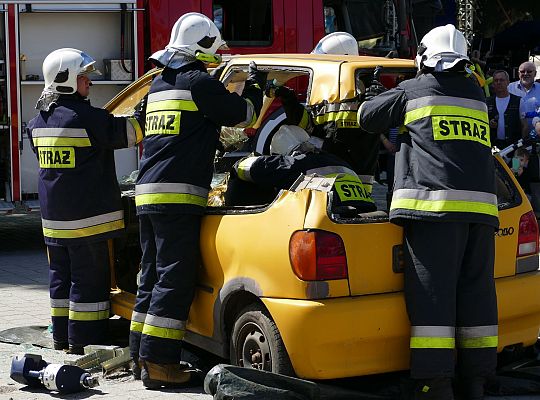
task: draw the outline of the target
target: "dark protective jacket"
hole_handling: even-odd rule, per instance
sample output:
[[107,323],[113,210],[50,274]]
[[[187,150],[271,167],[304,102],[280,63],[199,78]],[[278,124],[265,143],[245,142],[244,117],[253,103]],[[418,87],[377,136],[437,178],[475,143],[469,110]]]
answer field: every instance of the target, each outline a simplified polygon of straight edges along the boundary
[[358,120],[361,127],[370,132],[379,132],[394,126],[404,125],[406,129],[402,134],[400,151],[396,155],[395,185],[390,210],[390,221],[400,224],[407,220],[474,222],[498,226],[498,215],[494,163],[491,153],[487,108],[482,90],[474,81],[457,72],[423,73],[416,78],[402,82],[397,87],[363,103],[358,111]]
[[295,153],[286,156],[280,155],[248,157],[235,164],[236,173],[240,179],[266,186],[270,186],[281,189],[289,189],[301,174],[308,175],[315,174],[327,177],[337,177],[333,187],[335,203],[338,206],[352,206],[363,212],[375,211],[376,207],[370,193],[356,174],[347,163],[333,155],[325,152],[309,152],[307,153]]
[[[509,93],[510,99],[508,105],[504,113],[504,125],[505,139],[501,140],[497,138],[497,128],[490,128],[490,137],[492,146],[495,145],[501,150],[522,138],[522,128],[520,112],[519,110],[521,97]],[[496,104],[496,96],[491,96],[486,99],[488,110],[488,115],[489,121],[499,115]]]
[[102,240],[118,235],[124,224],[120,193],[115,170],[114,150],[134,145],[143,139],[141,128],[136,118],[115,117],[104,109],[92,107],[88,101],[75,93],[74,95],[61,95],[48,111],[42,111],[28,123],[27,132],[33,150],[37,155],[40,169],[38,187],[43,229],[45,242],[50,245],[58,244],[63,245]]
[[221,126],[249,127],[255,123],[262,104],[262,90],[253,82],[247,80],[242,96],[228,91],[220,81],[210,76],[201,62],[197,61],[175,69],[165,68],[161,74],[155,78],[150,88],[146,112],[146,135],[143,141],[144,150],[141,159],[135,199],[138,214],[157,213],[177,213],[204,214],[213,171],[213,163]]
[[372,184],[377,165],[380,143],[379,135],[367,134],[359,128],[357,121],[358,99],[353,99],[336,103],[328,103],[310,106],[305,109],[295,97],[288,96],[282,100],[287,119],[286,123],[300,126],[312,135],[323,139],[322,149],[341,158],[351,165],[353,170],[360,176],[365,184]]

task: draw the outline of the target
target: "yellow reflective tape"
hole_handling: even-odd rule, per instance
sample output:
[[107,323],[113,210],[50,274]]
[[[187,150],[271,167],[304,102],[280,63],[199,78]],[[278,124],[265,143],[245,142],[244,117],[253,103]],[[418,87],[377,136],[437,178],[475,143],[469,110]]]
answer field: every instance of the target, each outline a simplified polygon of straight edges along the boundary
[[420,211],[439,212],[472,212],[490,215],[497,217],[498,215],[498,209],[496,205],[485,203],[463,201],[445,200],[437,200],[433,201],[427,200],[405,199],[392,199],[390,210],[399,209],[407,209]]
[[304,109],[303,112],[302,117],[298,125],[300,127],[304,129],[305,129],[308,127],[309,121],[309,115],[306,109]]
[[459,339],[457,344],[459,348],[493,348],[498,346],[498,336],[486,336],[488,337],[468,338]]
[[37,147],[38,153],[39,164],[40,168],[75,168],[75,151],[73,147]]
[[[249,128],[254,126],[258,119],[258,116],[256,112],[255,113],[255,108],[251,100],[247,99],[243,99],[248,103],[248,108],[250,108],[251,106],[252,114],[251,119],[246,126],[241,126],[244,128]],[[242,125],[242,123],[238,124],[241,125]]]
[[180,133],[180,125],[181,111],[156,111],[151,114],[147,114],[146,117],[145,134],[148,135],[163,134],[167,135]]
[[357,201],[374,202],[369,191],[367,189],[359,180],[351,176],[347,175],[343,178],[339,178],[334,182],[334,187],[341,201]]
[[90,139],[88,137],[82,138],[57,137],[36,137],[32,139],[35,147],[39,147],[43,146],[58,147],[66,146],[77,147],[90,147],[91,145]]
[[470,118],[446,117],[434,116],[432,119],[432,125],[434,140],[465,140],[474,141],[482,144],[491,147],[489,129],[489,125]]
[[465,117],[477,119],[478,121],[488,123],[488,116],[486,112],[463,107],[446,105],[435,105],[431,106],[427,106],[418,108],[408,112],[405,115],[404,125],[407,125],[420,119],[432,116],[446,116],[447,118],[458,117]]
[[74,229],[64,230],[59,229],[43,228],[43,233],[45,237],[58,238],[63,238],[67,239],[85,237],[104,233],[117,230],[124,228],[124,219],[85,228]]
[[51,316],[54,317],[67,317],[69,313],[69,309],[66,307],[52,307],[51,310]]
[[135,200],[136,206],[151,204],[189,204],[206,207],[207,203],[207,198],[189,194],[167,193],[151,193],[147,194],[135,195]]
[[328,122],[335,122],[338,128],[357,128],[359,127],[357,119],[357,114],[355,110],[354,112],[348,111],[342,111],[338,112],[333,112],[327,113],[323,115],[316,116],[314,120],[315,124],[319,125]]
[[69,310],[69,320],[88,321],[95,321],[108,319],[110,316],[110,310],[104,310],[89,312],[85,312]]
[[156,327],[145,323],[143,328],[142,333],[143,334],[150,336],[158,337],[167,339],[180,340],[184,338],[185,332],[184,330],[170,328]]
[[163,100],[161,101],[157,101],[148,103],[146,113],[152,113],[158,111],[164,111],[168,110],[175,111],[199,111],[194,101],[190,100]]
[[140,143],[143,139],[143,134],[142,129],[137,119],[135,118],[131,118],[131,117],[128,119],[135,131],[136,137],[135,145],[136,144]]
[[130,331],[138,332],[142,332],[143,331],[144,323],[142,322],[131,321],[130,326]]
[[431,349],[435,348],[448,349],[455,349],[455,338],[435,337],[411,337],[410,342],[410,349]]

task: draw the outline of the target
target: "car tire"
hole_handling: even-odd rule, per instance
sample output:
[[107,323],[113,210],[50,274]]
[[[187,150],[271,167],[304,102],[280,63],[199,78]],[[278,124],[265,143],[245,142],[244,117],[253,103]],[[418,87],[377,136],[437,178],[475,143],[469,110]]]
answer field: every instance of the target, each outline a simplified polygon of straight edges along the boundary
[[294,370],[277,326],[270,316],[267,310],[259,304],[253,304],[243,309],[237,316],[232,331],[230,339],[230,353],[231,363],[234,365],[262,370],[285,375],[294,376]]

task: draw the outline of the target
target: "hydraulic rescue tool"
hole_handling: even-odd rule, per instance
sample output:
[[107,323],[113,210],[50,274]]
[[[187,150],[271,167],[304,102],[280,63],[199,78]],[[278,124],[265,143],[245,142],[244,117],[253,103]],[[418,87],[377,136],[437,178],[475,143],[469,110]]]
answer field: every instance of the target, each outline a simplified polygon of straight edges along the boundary
[[10,377],[17,382],[33,387],[44,387],[50,390],[57,391],[62,394],[79,392],[99,385],[98,379],[80,367],[72,365],[56,364],[47,363],[40,355],[30,354],[26,354],[23,356],[14,356],[11,365]]

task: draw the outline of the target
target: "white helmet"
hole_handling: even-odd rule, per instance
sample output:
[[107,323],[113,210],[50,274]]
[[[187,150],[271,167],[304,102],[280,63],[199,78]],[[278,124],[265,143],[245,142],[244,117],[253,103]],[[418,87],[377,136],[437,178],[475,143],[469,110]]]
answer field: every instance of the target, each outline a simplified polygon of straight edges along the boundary
[[451,24],[434,28],[424,36],[419,45],[415,62],[419,71],[425,66],[433,68],[437,71],[446,70],[456,65],[459,61],[464,60],[470,61],[467,55],[467,42],[463,34]]
[[179,51],[187,55],[196,56],[198,52],[209,55],[215,55],[220,47],[227,45],[222,38],[219,30],[212,20],[202,14],[194,12],[190,12],[181,16],[173,26],[169,43],[165,48]]
[[74,94],[77,90],[77,76],[92,73],[92,72],[99,73],[95,68],[95,60],[85,53],[79,50],[71,48],[61,48],[50,53],[45,59],[42,67],[45,83],[45,91],[60,94]]
[[271,141],[270,150],[272,154],[288,155],[293,150],[301,144],[309,141],[310,137],[306,131],[298,126],[294,125],[282,125],[274,135]]
[[322,38],[311,53],[314,54],[326,54],[349,55],[359,56],[358,43],[352,35],[346,32],[333,32]]

